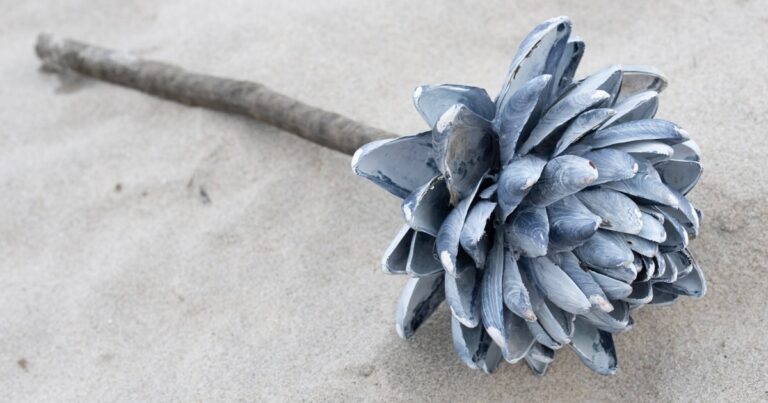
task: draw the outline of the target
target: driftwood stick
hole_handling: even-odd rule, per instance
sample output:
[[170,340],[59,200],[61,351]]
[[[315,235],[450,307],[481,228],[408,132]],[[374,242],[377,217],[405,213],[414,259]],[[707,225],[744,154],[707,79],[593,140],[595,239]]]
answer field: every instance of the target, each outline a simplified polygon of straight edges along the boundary
[[368,126],[335,113],[316,108],[274,91],[258,83],[224,78],[190,72],[176,66],[160,62],[142,59],[128,53],[103,48],[68,39],[56,38],[45,33],[38,36],[35,50],[46,71],[61,72],[67,70],[135,89],[170,100],[185,104],[245,115],[287,131],[326,147],[351,155],[358,148],[364,144],[379,139],[394,137],[391,133]]

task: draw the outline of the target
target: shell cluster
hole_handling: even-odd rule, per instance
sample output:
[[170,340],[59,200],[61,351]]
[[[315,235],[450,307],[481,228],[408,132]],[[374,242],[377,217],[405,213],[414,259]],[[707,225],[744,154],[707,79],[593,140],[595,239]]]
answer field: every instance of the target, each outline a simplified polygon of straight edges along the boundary
[[453,84],[417,87],[413,96],[415,106],[431,129],[420,134],[373,142],[361,147],[352,158],[352,170],[401,199],[405,223],[385,253],[382,266],[386,273],[410,275],[396,307],[396,330],[401,337],[408,339],[445,299],[452,313],[452,337],[460,359],[469,367],[491,373],[502,359],[514,363],[524,359],[536,374],[544,375],[558,349],[568,345],[589,368],[601,374],[615,374],[617,361],[612,335],[633,327],[632,311],[648,304],[668,305],[681,296],[701,297],[707,291],[702,271],[688,250],[689,240],[698,235],[701,214],[685,196],[702,176],[699,148],[684,130],[669,121],[655,119],[659,94],[668,82],[658,70],[643,66],[611,66],[577,81],[573,77],[586,45],[571,34],[571,21],[565,16],[545,21],[528,34],[515,54],[499,95],[493,101],[484,89]]

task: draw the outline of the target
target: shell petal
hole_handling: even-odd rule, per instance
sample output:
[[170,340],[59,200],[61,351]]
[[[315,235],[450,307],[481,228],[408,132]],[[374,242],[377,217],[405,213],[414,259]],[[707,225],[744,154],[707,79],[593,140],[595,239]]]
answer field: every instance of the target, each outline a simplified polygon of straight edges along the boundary
[[532,155],[530,155],[517,159],[502,168],[498,181],[497,198],[500,210],[499,219],[503,221],[515,210],[530,190],[539,179],[546,164],[546,160]]
[[549,234],[549,244],[548,248],[550,252],[567,251],[581,245],[589,239],[598,229],[602,219],[590,211],[574,196],[568,196],[554,203],[547,207],[547,211],[550,229]]
[[479,201],[470,209],[460,235],[460,244],[473,260],[478,268],[484,267],[489,247],[489,243],[486,234],[486,227],[491,216],[497,205],[496,203],[487,201]]
[[610,189],[596,189],[579,192],[576,196],[588,209],[598,216],[602,218],[601,227],[608,230],[632,234],[638,234],[642,229],[642,215],[638,205],[628,197],[621,193]]
[[637,93],[650,90],[660,93],[666,88],[668,80],[660,71],[655,68],[650,66],[634,65],[626,65],[622,67],[623,73],[623,78],[621,88],[619,94],[618,101]]
[[585,153],[581,157],[591,161],[597,166],[598,178],[592,183],[594,185],[621,180],[630,179],[638,172],[639,166],[636,160],[630,155],[622,151],[607,148]]
[[573,194],[593,184],[598,177],[598,172],[594,163],[588,160],[577,156],[569,155],[564,155],[550,160],[545,166],[539,180],[533,187],[525,200],[536,207],[545,207],[565,197]]
[[561,94],[573,81],[574,76],[585,50],[585,43],[577,37],[571,36],[568,40],[556,72],[554,76],[555,80],[553,88],[557,89],[557,95]]
[[407,339],[411,337],[415,332],[431,315],[445,298],[443,283],[444,279],[444,274],[437,274],[432,276],[415,278],[410,278],[403,289],[399,299],[396,311],[396,328],[398,335],[402,338]]
[[430,181],[413,192],[404,200],[401,206],[405,222],[412,228],[418,231],[424,232],[433,236],[437,236],[438,231],[444,220],[451,210],[449,203],[449,194],[443,176],[437,176]]
[[611,334],[598,329],[585,320],[577,317],[575,324],[576,329],[571,346],[573,350],[585,365],[594,371],[602,375],[610,375],[615,374],[617,367],[617,361],[614,343]]
[[545,297],[551,301],[557,306],[567,312],[575,314],[583,314],[589,311],[591,304],[585,295],[563,270],[546,257],[540,257],[536,258],[522,258],[520,262],[522,266],[526,271],[526,275],[530,277],[533,283],[542,293]]
[[633,142],[650,140],[662,142],[669,145],[673,145],[679,143],[689,140],[689,135],[677,125],[671,122],[659,119],[645,119],[641,120],[630,121],[601,129],[582,140],[595,149]]
[[586,134],[597,128],[604,122],[617,112],[609,108],[596,108],[583,113],[573,120],[557,142],[553,155],[554,158],[567,150],[571,145],[579,140]]
[[469,328],[465,326],[454,316],[452,316],[451,325],[453,343],[454,347],[458,354],[460,359],[470,368],[477,369],[477,354],[480,349],[481,340],[484,330],[480,327]]
[[584,111],[598,106],[611,97],[607,92],[600,90],[596,91],[584,86],[580,85],[567,93],[558,101],[547,110],[545,114],[541,117],[528,137],[523,143],[518,151],[522,155],[526,154],[541,144],[549,137],[560,132],[560,129]]
[[613,311],[613,307],[599,284],[589,272],[582,269],[578,258],[571,252],[564,252],[551,256],[552,261],[560,267],[584,294],[592,306],[592,309],[598,309],[607,312]]
[[351,161],[352,170],[357,175],[368,179],[385,190],[400,198],[404,198],[438,174],[432,154],[431,131],[416,135],[376,141],[366,144],[356,151]]
[[680,202],[677,195],[661,181],[659,174],[647,160],[638,160],[639,168],[638,173],[633,177],[629,179],[613,182],[609,182],[602,185],[603,187],[615,190],[624,193],[633,197],[653,204],[657,204],[669,206],[677,208]]
[[692,140],[688,140],[684,142],[673,146],[673,152],[672,156],[674,159],[701,162],[701,152],[700,148],[696,142]]
[[504,226],[505,240],[515,254],[530,257],[544,256],[547,252],[549,233],[549,224],[545,208],[530,208],[522,210],[516,211]]
[[451,199],[452,205],[465,198],[474,190],[485,174],[495,162],[496,158],[495,147],[489,121],[476,114],[464,105],[456,104],[448,109],[440,118],[433,129],[433,143],[434,157],[439,171],[444,175]]
[[610,147],[613,149],[626,152],[635,158],[644,159],[651,161],[660,161],[671,157],[674,152],[673,147],[661,142],[655,141],[637,141],[617,145]]
[[444,271],[443,267],[435,253],[435,238],[428,234],[421,232],[415,232],[412,238],[406,264],[406,271],[410,276],[417,277],[430,276]]
[[656,256],[659,250],[658,248],[658,244],[654,242],[634,235],[626,234],[621,235],[629,247],[633,251],[643,256],[650,257]]
[[534,373],[539,376],[544,376],[549,366],[554,361],[554,350],[535,342],[528,354],[525,358],[526,362]]
[[507,328],[505,325],[502,282],[504,266],[503,233],[497,230],[495,240],[486,260],[486,264],[482,278],[481,285],[481,317],[482,323],[488,333],[495,343],[501,348],[502,352],[508,351],[507,337],[508,338]]
[[502,347],[502,354],[505,360],[510,363],[515,363],[521,360],[527,355],[534,343],[534,337],[528,329],[527,322],[518,316],[513,314],[509,311],[505,311],[504,316],[507,337],[506,346],[506,350]]
[[643,210],[641,219],[642,221],[642,229],[636,236],[658,243],[663,243],[666,239],[666,233],[663,224],[656,218],[652,215],[644,211]]
[[500,153],[500,160],[502,165],[510,164],[515,156],[518,140],[531,119],[534,110],[539,103],[543,92],[548,87],[551,77],[550,75],[542,75],[532,79],[524,85],[508,98],[504,102],[506,103],[499,105],[499,110],[496,117],[493,122],[494,131],[498,134]]
[[465,326],[473,328],[478,326],[480,318],[480,298],[479,294],[480,284],[475,267],[469,259],[460,259],[459,263],[460,265],[459,272],[456,276],[450,275],[445,275],[445,295],[453,316],[457,319]]
[[478,115],[488,120],[493,119],[496,107],[490,98],[485,89],[463,85],[446,84],[437,86],[430,85],[420,86],[415,89],[413,96],[414,105],[418,111],[430,127],[434,127],[440,117],[452,106],[458,104],[464,105]]
[[657,208],[661,212],[665,215],[664,227],[667,237],[665,241],[659,244],[661,253],[666,253],[680,251],[688,247],[689,241],[689,236],[688,232],[681,222],[680,223],[674,215],[670,214],[668,210],[663,211]]
[[630,282],[635,278],[637,273],[633,265],[634,259],[634,255],[628,247],[618,235],[607,231],[600,230],[583,245],[574,250],[575,254],[587,265],[603,274],[623,281]]
[[503,299],[506,306],[513,313],[528,321],[534,321],[537,319],[532,307],[529,294],[526,286],[523,281],[518,265],[513,254],[509,249],[505,248],[504,255],[504,269],[502,281]]
[[590,270],[589,273],[595,280],[609,299],[622,299],[630,295],[633,290],[631,286],[625,282],[613,278]]
[[453,275],[456,273],[457,256],[459,251],[460,238],[468,212],[471,203],[475,195],[470,193],[465,199],[461,200],[447,216],[440,227],[436,238],[436,244],[438,255],[443,266],[448,274]]
[[617,102],[613,107],[616,111],[615,115],[609,119],[603,124],[602,128],[606,128],[618,124],[631,121],[653,118],[657,112],[659,103],[658,98],[658,93],[654,91],[645,91],[630,96]]
[[583,318],[599,329],[611,333],[618,333],[626,331],[629,324],[629,306],[626,302],[620,301],[613,301],[614,309],[610,312],[605,312],[600,310],[594,309],[583,316]]
[[697,263],[693,261],[692,269],[688,274],[681,276],[673,283],[658,283],[654,284],[654,287],[665,292],[680,295],[684,295],[699,298],[703,297],[706,293],[707,289],[706,281],[703,272]]
[[658,284],[654,284],[653,297],[652,301],[648,304],[659,306],[668,306],[673,304],[677,299],[680,295],[665,292],[657,287],[661,283],[656,283]]
[[382,261],[382,269],[385,273],[392,274],[405,274],[411,242],[414,235],[414,231],[409,226],[405,225],[399,231],[385,252]]
[[703,171],[701,163],[694,161],[670,159],[660,162],[654,166],[658,172],[663,182],[669,187],[685,195],[692,190],[699,180]]
[[562,16],[547,20],[535,27],[520,44],[510,65],[497,101],[497,105],[504,105],[507,98],[511,96],[525,83],[535,77],[545,74],[551,75],[555,73],[566,47],[571,30],[571,21],[566,17]]

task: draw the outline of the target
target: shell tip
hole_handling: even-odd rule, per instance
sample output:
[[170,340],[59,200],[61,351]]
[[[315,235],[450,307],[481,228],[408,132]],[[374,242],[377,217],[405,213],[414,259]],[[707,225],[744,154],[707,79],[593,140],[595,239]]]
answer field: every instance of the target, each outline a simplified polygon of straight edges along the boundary
[[355,152],[352,157],[350,165],[352,169],[353,173],[358,174],[358,170],[357,168],[360,159],[364,150],[364,147],[359,147]]
[[612,312],[614,308],[606,299],[599,295],[594,295],[589,297],[589,301],[594,305],[595,305],[601,310],[604,312]]
[[455,271],[454,263],[450,254],[448,251],[442,251],[440,254],[440,260],[442,264],[446,271],[450,273],[454,273]]
[[462,104],[454,104],[444,113],[440,117],[435,125],[435,129],[439,132],[443,132],[449,127],[450,127],[453,121],[458,114],[462,107]]

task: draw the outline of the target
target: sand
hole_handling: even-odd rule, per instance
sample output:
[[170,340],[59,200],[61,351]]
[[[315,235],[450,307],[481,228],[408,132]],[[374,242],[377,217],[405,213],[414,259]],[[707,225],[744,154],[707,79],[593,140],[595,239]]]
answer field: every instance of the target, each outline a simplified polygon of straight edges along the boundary
[[[245,0],[221,3],[184,0],[116,2],[58,1],[4,2],[0,19],[0,207],[0,401],[425,401],[549,400],[724,401],[768,399],[767,231],[768,111],[768,5],[757,1],[684,2],[585,2],[527,1],[513,7],[505,2],[447,2],[441,6],[404,1],[363,3],[355,0],[276,2]],[[36,33],[44,31],[122,49],[208,73],[259,81],[299,99],[404,135],[425,129],[410,103],[411,90],[418,84],[451,82],[482,86],[495,93],[518,41],[540,20],[563,14],[573,17],[576,33],[588,42],[580,75],[612,63],[655,65],[669,76],[672,84],[662,96],[660,115],[682,124],[703,147],[706,172],[691,198],[705,213],[701,236],[692,247],[709,279],[707,298],[637,312],[635,330],[617,337],[620,371],[614,378],[594,375],[569,351],[560,351],[546,378],[535,378],[524,364],[502,366],[493,377],[466,369],[453,352],[447,308],[443,306],[411,342],[398,339],[393,324],[395,302],[405,278],[382,275],[378,259],[400,224],[398,200],[350,173],[348,157],[244,118],[182,106],[108,84],[40,73],[32,49]]]

